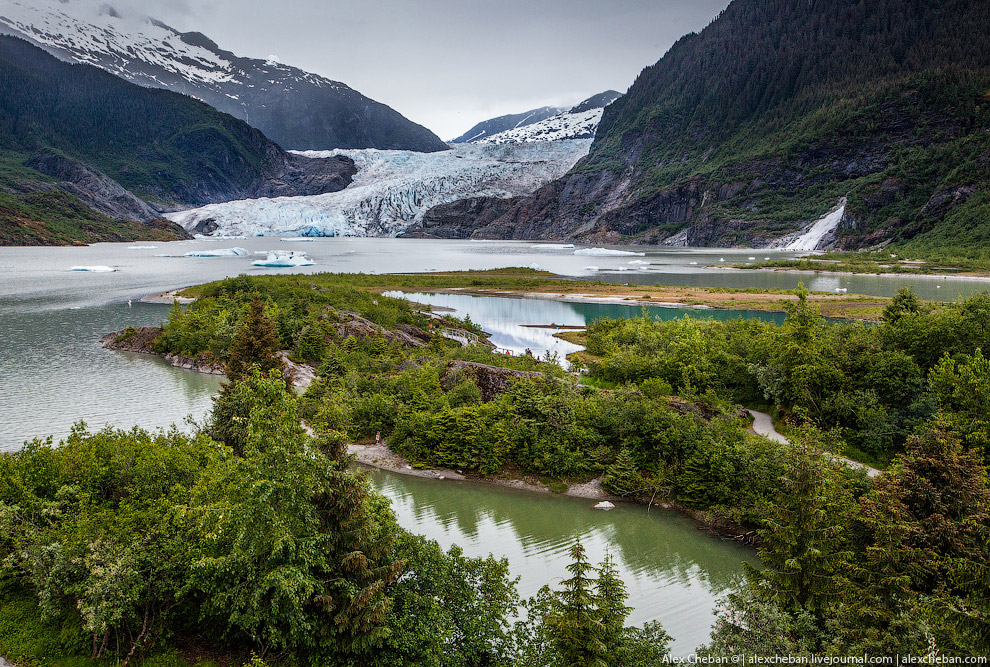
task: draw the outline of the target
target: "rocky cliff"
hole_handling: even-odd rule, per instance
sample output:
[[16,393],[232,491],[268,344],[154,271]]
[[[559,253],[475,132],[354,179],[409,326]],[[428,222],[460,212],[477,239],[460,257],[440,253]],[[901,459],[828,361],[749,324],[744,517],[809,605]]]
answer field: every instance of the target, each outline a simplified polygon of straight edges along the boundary
[[[589,155],[565,176],[495,216],[480,216],[471,236],[726,246],[779,244],[811,227],[846,197],[847,203],[836,229],[821,239],[824,246],[859,249],[889,243],[943,243],[965,248],[967,231],[990,221],[990,57],[984,27],[990,19],[990,4],[950,0],[808,0],[736,0],[702,32],[683,37],[659,62],[643,71],[628,92],[606,109]],[[447,208],[429,212],[434,235],[467,233],[460,211]],[[501,205],[474,203],[474,207],[494,211]]]

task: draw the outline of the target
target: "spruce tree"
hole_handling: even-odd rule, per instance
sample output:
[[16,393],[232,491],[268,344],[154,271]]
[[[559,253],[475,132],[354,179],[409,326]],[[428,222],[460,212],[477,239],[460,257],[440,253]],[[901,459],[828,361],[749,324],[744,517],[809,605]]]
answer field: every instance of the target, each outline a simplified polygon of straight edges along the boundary
[[251,302],[246,313],[241,319],[240,325],[233,339],[226,369],[227,378],[232,382],[239,380],[247,376],[253,368],[265,373],[271,370],[283,370],[284,364],[278,354],[279,348],[279,336],[275,322],[264,314],[263,305],[259,297],[255,297]]
[[769,596],[784,609],[794,613],[809,612],[821,619],[839,593],[841,579],[851,555],[847,535],[850,520],[848,509],[852,504],[851,495],[820,452],[807,444],[798,442],[789,447],[789,464],[759,535],[763,545],[758,555],[764,567],[761,571],[744,562],[747,578],[761,589],[769,591]]
[[596,584],[598,604],[598,619],[602,629],[602,637],[605,647],[606,665],[617,667],[625,663],[621,658],[625,651],[627,643],[625,621],[631,611],[630,607],[626,606],[627,592],[625,585],[620,576],[611,555],[607,555],[600,566]]
[[562,660],[562,664],[568,667],[608,667],[606,660],[608,649],[605,629],[602,624],[594,580],[591,575],[594,568],[588,560],[583,546],[578,540],[570,551],[572,561],[567,568],[572,576],[563,582],[564,589],[558,594],[559,606],[547,621],[550,636]]

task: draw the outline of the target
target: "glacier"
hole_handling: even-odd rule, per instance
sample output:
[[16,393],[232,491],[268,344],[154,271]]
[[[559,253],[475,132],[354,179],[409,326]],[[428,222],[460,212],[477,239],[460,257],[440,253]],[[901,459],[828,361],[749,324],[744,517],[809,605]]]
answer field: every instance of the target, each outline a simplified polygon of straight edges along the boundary
[[535,123],[515,128],[476,140],[476,143],[500,145],[504,144],[583,139],[593,139],[604,112],[604,108],[597,108],[578,112],[567,111]]
[[359,170],[351,185],[342,191],[312,196],[247,199],[211,205],[167,214],[167,218],[189,230],[210,220],[218,225],[215,234],[293,237],[372,236],[395,237],[417,221],[432,207],[470,197],[512,197],[530,194],[543,185],[564,175],[590,149],[590,138],[547,142],[484,144],[457,144],[447,151],[435,153],[369,149],[355,150],[305,151],[298,154],[314,158],[344,155],[354,160]]

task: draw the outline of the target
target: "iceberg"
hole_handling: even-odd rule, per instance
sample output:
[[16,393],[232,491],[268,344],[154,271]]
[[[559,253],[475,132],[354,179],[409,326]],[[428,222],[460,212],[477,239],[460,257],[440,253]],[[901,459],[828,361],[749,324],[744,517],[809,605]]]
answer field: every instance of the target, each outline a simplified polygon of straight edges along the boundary
[[315,238],[311,237],[284,237],[279,240],[285,242],[315,242]]
[[600,270],[598,266],[585,266],[584,269],[588,271],[598,271]]
[[635,252],[594,247],[596,248],[587,248],[576,250],[573,254],[583,256],[597,256],[601,257],[612,256],[645,256],[645,252]]
[[74,266],[70,267],[69,271],[88,272],[114,272],[118,270],[110,266],[100,265],[96,265],[94,266]]
[[534,249],[557,250],[561,250],[574,249],[576,245],[572,244],[535,244],[530,247]]
[[628,263],[634,265],[649,265],[649,262],[644,260],[633,260]]
[[238,247],[229,248],[210,250],[200,250],[187,252],[184,256],[189,257],[226,257],[247,255],[249,253],[246,249]]
[[265,260],[257,260],[253,262],[253,266],[273,268],[309,266],[314,265],[313,261],[306,257],[305,253],[293,251],[269,251]]
[[153,249],[157,249],[157,246],[141,245],[135,245],[133,246],[128,246],[129,251],[130,250],[136,250]]

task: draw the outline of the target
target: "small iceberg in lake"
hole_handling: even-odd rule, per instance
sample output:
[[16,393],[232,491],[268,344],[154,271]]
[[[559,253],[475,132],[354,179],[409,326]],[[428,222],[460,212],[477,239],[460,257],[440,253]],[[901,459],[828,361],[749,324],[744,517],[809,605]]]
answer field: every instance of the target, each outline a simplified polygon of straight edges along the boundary
[[128,250],[140,250],[153,249],[157,249],[157,246],[143,245],[136,245],[132,246],[128,246]]
[[237,247],[225,248],[210,250],[199,250],[187,252],[184,256],[189,257],[227,257],[248,255],[247,249]]
[[595,247],[596,248],[585,248],[574,251],[574,254],[580,256],[597,256],[601,257],[610,256],[645,256],[645,252],[636,252],[619,250]]
[[308,266],[314,265],[314,262],[307,257],[304,252],[290,251],[271,251],[267,253],[267,258],[263,260],[257,260],[253,262],[253,266],[272,268],[278,268]]
[[99,273],[106,272],[114,272],[118,269],[109,266],[101,265],[97,265],[93,266],[76,266],[70,267],[69,271],[84,272],[95,272]]
[[598,266],[585,266],[584,269],[588,271],[598,271],[600,270]]
[[540,266],[536,262],[529,264],[528,268],[535,271],[540,271],[542,270]]
[[572,244],[535,244],[530,247],[536,249],[557,250],[561,250],[574,249],[576,245]]
[[628,263],[634,265],[649,265],[649,262],[644,260],[633,260]]
[[315,237],[284,237],[279,240],[285,242],[315,242]]

